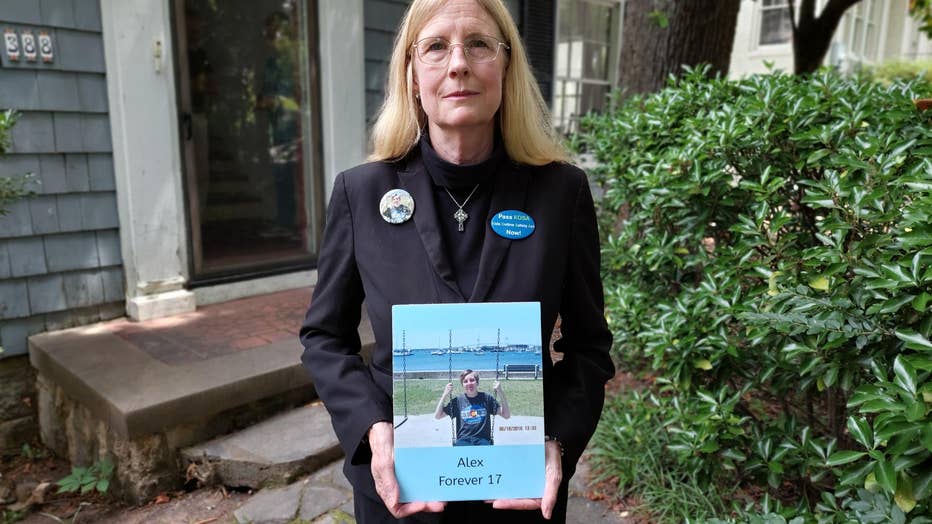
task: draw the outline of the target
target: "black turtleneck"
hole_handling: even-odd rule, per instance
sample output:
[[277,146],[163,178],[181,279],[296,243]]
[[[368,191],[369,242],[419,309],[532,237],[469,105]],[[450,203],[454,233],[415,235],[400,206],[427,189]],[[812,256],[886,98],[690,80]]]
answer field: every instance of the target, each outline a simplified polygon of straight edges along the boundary
[[[506,157],[502,142],[497,132],[493,151],[490,157],[478,163],[461,165],[449,162],[441,158],[433,148],[426,132],[419,143],[424,164],[432,180],[439,223],[445,249],[460,291],[467,300],[471,296],[478,273],[479,262],[486,231],[486,220],[488,216],[495,176]],[[458,224],[453,215],[458,209],[446,190],[461,204],[469,197],[462,209],[469,215],[462,232],[458,231]],[[478,183],[475,193],[469,196]]]

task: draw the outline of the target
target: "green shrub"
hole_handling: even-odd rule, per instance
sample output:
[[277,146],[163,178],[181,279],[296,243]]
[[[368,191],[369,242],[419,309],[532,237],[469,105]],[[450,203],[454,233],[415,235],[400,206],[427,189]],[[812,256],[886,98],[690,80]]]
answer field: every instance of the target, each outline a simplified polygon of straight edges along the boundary
[[926,82],[932,83],[932,60],[903,61],[899,60],[895,60],[882,63],[878,65],[866,68],[866,73],[873,79],[885,85],[889,85],[899,81],[909,81],[914,79],[920,77]]
[[590,460],[600,473],[600,480],[613,479],[621,497],[635,495],[634,500],[643,505],[640,509],[651,514],[652,520],[682,522],[688,518],[707,518],[723,511],[726,506],[718,492],[706,490],[698,472],[688,472],[680,463],[681,457],[668,451],[675,440],[667,415],[682,407],[673,405],[677,399],[655,394],[632,391],[609,398],[595,438],[596,445],[592,447]]
[[682,474],[708,480],[710,486],[753,485],[793,506],[799,502],[818,514],[823,493],[838,493],[839,515],[851,515],[852,487],[868,488],[912,517],[932,515],[932,378],[932,112],[918,113],[911,100],[932,92],[932,85],[920,79],[886,86],[865,78],[846,78],[827,70],[805,78],[775,73],[738,80],[707,80],[702,71],[693,71],[653,96],[627,99],[612,112],[586,118],[578,142],[598,159],[594,175],[604,192],[600,205],[607,312],[619,360],[632,369],[652,368],[680,410],[663,410],[672,436],[666,452],[675,458]]
[[57,482],[59,492],[64,493],[80,492],[83,495],[90,492],[95,491],[102,494],[109,491],[110,481],[114,471],[114,465],[106,457],[87,467],[79,467],[73,466],[70,474]]
[[[8,213],[7,206],[16,199],[35,194],[34,186],[37,182],[32,174],[12,176],[4,176],[0,173],[0,219]],[[10,143],[10,131],[16,120],[17,115],[13,110],[0,111],[0,156],[7,153]]]

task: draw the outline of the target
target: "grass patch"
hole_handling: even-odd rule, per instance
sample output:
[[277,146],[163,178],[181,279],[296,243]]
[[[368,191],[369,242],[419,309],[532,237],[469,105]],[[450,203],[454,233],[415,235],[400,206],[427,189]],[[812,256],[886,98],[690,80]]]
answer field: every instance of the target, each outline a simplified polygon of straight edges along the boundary
[[640,502],[637,512],[650,515],[650,522],[664,523],[697,522],[722,514],[727,507],[717,488],[692,474],[679,464],[675,455],[668,450],[669,438],[664,423],[667,406],[665,399],[646,393],[624,391],[607,400],[600,423],[590,445],[592,463],[601,480],[614,480],[617,485],[617,496],[622,499],[633,496]]
[[[542,396],[543,380],[502,380],[501,384],[509,404],[512,414],[516,416],[543,416]],[[409,416],[434,413],[436,406],[445,386],[450,381],[443,379],[408,379],[406,383],[407,387],[407,412]],[[394,387],[394,413],[399,414],[405,413],[403,386],[402,381],[396,381]],[[480,382],[480,390],[490,394],[494,380],[482,378]],[[453,395],[459,395],[464,391],[455,379]]]

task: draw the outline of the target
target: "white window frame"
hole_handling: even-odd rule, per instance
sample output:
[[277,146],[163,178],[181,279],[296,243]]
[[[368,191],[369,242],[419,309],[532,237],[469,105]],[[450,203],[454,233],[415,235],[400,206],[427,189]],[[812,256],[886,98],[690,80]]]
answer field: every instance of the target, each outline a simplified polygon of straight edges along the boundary
[[780,5],[768,6],[763,5],[764,0],[757,0],[755,3],[757,7],[755,19],[756,20],[755,29],[752,34],[755,48],[766,48],[764,49],[775,48],[790,47],[792,44],[792,32],[785,41],[770,43],[761,43],[764,16],[766,11],[776,11],[783,9],[787,11],[787,15],[789,15],[789,2],[792,0],[781,0],[784,2]]
[[[858,64],[872,64],[883,60],[885,56],[887,33],[889,22],[890,0],[863,0],[857,4],[845,15],[845,19],[843,23],[844,29],[841,39],[846,49],[846,53],[849,60]],[[869,26],[873,29],[876,40],[873,56],[867,56]],[[880,20],[869,19],[874,6],[880,4]],[[855,42],[855,26],[859,21],[862,25],[862,30],[857,42]]]
[[[582,85],[596,85],[607,86],[610,90],[617,85],[619,58],[622,41],[621,29],[623,22],[624,0],[558,0],[554,26],[554,64],[553,87],[551,104],[554,127],[565,133],[574,130],[581,115],[577,113],[568,113],[564,118],[562,100],[558,111],[558,99],[562,99],[560,90],[565,83],[576,82],[576,110],[579,111],[579,102],[582,92]],[[560,48],[560,4],[567,1],[576,3],[581,2],[608,7],[615,10],[616,14],[607,43],[609,47],[606,79],[592,78],[586,78],[581,72],[579,77],[572,76],[568,70],[565,75],[560,75],[557,65]]]

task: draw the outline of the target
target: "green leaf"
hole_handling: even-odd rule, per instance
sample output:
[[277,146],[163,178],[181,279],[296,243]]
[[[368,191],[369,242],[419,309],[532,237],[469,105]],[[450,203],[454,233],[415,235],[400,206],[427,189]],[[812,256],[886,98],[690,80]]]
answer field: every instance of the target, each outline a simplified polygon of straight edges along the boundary
[[922,444],[928,451],[932,452],[932,425],[926,424],[922,429],[920,437],[920,440]]
[[927,468],[926,470],[918,475],[914,481],[913,486],[913,494],[916,500],[923,500],[931,495],[932,495],[932,468]]
[[876,428],[874,436],[877,440],[886,441],[897,435],[905,433],[915,429],[917,427],[914,423],[905,421],[904,422],[901,417],[899,421],[890,422]]
[[738,451],[732,448],[728,448],[723,450],[721,454],[724,458],[726,458],[740,462],[743,462],[747,460],[747,456]]
[[807,160],[807,164],[811,165],[816,163],[820,160],[831,154],[831,150],[827,149],[820,149],[812,152],[809,156]]
[[711,362],[707,359],[697,359],[694,363],[694,367],[698,369],[706,370],[707,371],[713,369]]
[[890,494],[895,493],[897,484],[897,477],[892,463],[884,459],[880,459],[875,465],[873,473],[874,473],[877,483],[886,491]]
[[[865,476],[864,481],[864,488],[871,492],[875,492],[879,486],[878,482],[877,482],[875,473],[872,472]],[[871,464],[872,468],[876,467],[877,463],[875,462]]]
[[882,398],[865,401],[860,407],[858,412],[863,413],[876,413],[888,411],[891,412],[900,412],[905,411],[906,406],[889,398]]
[[904,294],[904,295],[899,296],[888,300],[883,303],[879,311],[880,314],[894,313],[907,304],[908,304],[914,300],[915,296],[913,295]]
[[927,292],[923,292],[914,298],[911,304],[912,308],[916,311],[921,313],[925,312],[928,304],[931,299],[932,301],[932,294]]
[[913,487],[908,476],[903,475],[899,477],[896,491],[894,495],[894,500],[897,506],[905,513],[909,513],[918,504],[913,494]]
[[99,493],[105,493],[108,491],[110,482],[109,479],[104,478],[98,481],[95,488]]
[[810,280],[808,284],[811,288],[822,291],[828,291],[830,286],[828,278],[824,277],[818,277]]
[[832,467],[850,463],[858,460],[868,454],[867,453],[848,450],[843,450],[833,453],[826,461],[826,465]]
[[660,28],[665,29],[669,26],[669,19],[668,15],[664,12],[660,10],[654,10],[648,14],[648,18],[655,22]]
[[[903,357],[918,371],[932,371],[932,358],[924,354],[918,353]],[[932,393],[932,382],[928,382],[929,387],[928,392]],[[927,399],[927,402],[932,403],[932,399]]]
[[896,330],[895,333],[896,337],[905,342],[907,348],[919,350],[932,350],[932,343],[922,335],[910,329],[903,329],[901,330]]
[[852,437],[866,449],[873,449],[873,437],[870,426],[864,417],[857,418],[852,416],[848,418],[847,423],[848,430]]
[[844,486],[850,486],[860,484],[868,474],[872,474],[871,472],[874,466],[874,462],[868,462],[866,463],[855,467],[842,475],[839,480],[840,484]]
[[896,264],[883,264],[881,268],[887,276],[901,283],[913,283],[912,277],[905,272],[902,267]]
[[921,280],[921,274],[920,270],[921,266],[921,261],[922,253],[916,253],[913,257],[911,263],[911,271],[913,278],[917,282]]
[[897,355],[894,361],[894,367],[895,383],[902,388],[907,391],[914,397],[916,394],[916,371],[910,363]]
[[907,420],[911,422],[916,422],[925,418],[926,409],[925,404],[923,401],[914,400],[908,403],[905,412]]

